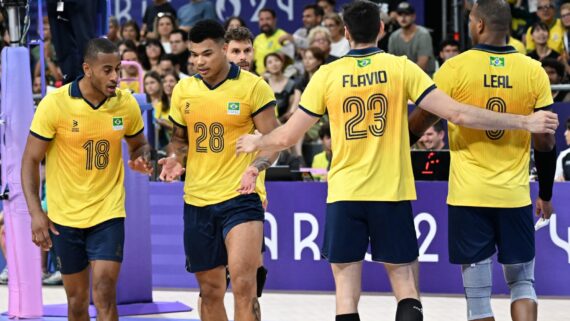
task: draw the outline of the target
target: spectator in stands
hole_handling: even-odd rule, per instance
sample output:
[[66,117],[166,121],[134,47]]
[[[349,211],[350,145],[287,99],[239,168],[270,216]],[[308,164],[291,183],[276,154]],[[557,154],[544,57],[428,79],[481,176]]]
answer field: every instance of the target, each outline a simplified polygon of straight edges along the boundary
[[241,17],[237,16],[233,16],[229,18],[224,22],[224,29],[226,32],[230,30],[230,29],[234,29],[238,27],[247,27],[246,23],[245,22]]
[[[564,38],[564,28],[560,20],[556,18],[555,4],[553,0],[538,0],[537,12],[536,13],[540,21],[546,25],[549,30],[549,35],[547,45],[558,53],[562,53],[564,48],[563,40]],[[535,50],[535,43],[532,34],[532,27],[528,29],[526,36],[526,47],[528,52]]]
[[167,13],[176,18],[176,10],[172,6],[169,1],[165,0],[153,0],[153,3],[148,6],[145,11],[142,21],[141,33],[141,37],[146,37],[147,32],[151,32],[155,31],[154,27],[154,23],[155,19],[163,14]]
[[418,142],[422,149],[431,150],[440,150],[448,148],[445,142],[445,131],[443,123],[444,121],[440,120],[424,132],[424,133]]
[[295,86],[296,84],[294,80],[284,75],[285,65],[284,57],[280,54],[276,53],[271,53],[266,56],[264,62],[266,70],[269,75],[266,80],[273,90],[275,94],[276,102],[276,110],[278,118],[281,123],[285,123],[290,117],[294,98]]
[[[568,148],[560,153],[557,159],[557,163],[556,167],[555,178],[556,181],[570,181],[570,148]],[[566,144],[570,147],[570,117],[566,123],[566,129],[564,133],[566,142]]]
[[[320,128],[319,133],[319,137],[322,142],[323,150],[321,153],[317,154],[313,157],[311,167],[314,169],[320,169],[328,171],[330,168],[330,164],[332,160],[331,138],[330,127],[328,123],[326,123]],[[314,178],[320,181],[327,181],[327,174],[321,175],[317,174],[313,174]]]
[[566,53],[570,52],[570,3],[565,3],[561,5],[560,10],[560,16],[562,25],[564,29],[563,41],[564,47]]
[[[55,47],[52,40],[51,29],[47,15],[43,20],[44,54],[45,72],[46,82],[52,86],[61,86],[61,82],[63,79],[63,74],[60,68],[56,65],[57,57]],[[34,69],[34,77],[41,75],[40,46],[34,46],[31,51],[31,55],[36,63]]]
[[180,22],[180,28],[184,30],[189,31],[193,25],[197,22],[201,20],[208,19],[212,19],[217,20],[217,18],[214,7],[213,3],[208,0],[190,0],[189,3],[179,8],[177,12],[177,15]]
[[165,74],[162,78],[162,82],[164,91],[167,96],[168,96],[169,100],[171,99],[174,87],[178,82],[180,79],[177,73],[173,72]]
[[7,27],[6,19],[4,19],[3,13],[0,9],[0,50],[1,50],[10,43],[10,39]]
[[[5,231],[4,226],[4,216],[3,211],[0,211],[0,249],[1,253],[4,258],[7,258],[6,243]],[[8,280],[8,270],[7,263],[6,265],[0,273],[0,284],[7,284]]]
[[[128,89],[134,93],[141,93],[139,78],[139,72],[137,67],[132,65],[126,65],[122,67],[121,77],[119,87],[122,89]],[[136,52],[130,49],[126,49],[121,56],[121,60],[124,61],[136,62],[140,64],[140,62]]]
[[263,75],[265,70],[263,62],[266,55],[270,53],[279,51],[284,45],[288,45],[288,43],[280,41],[287,33],[281,29],[277,28],[276,12],[272,9],[264,8],[260,10],[258,16],[259,22],[259,26],[261,33],[255,38],[253,43],[255,70],[258,75]]
[[391,34],[400,28],[397,20],[397,16],[396,10],[397,6],[401,0],[394,0],[384,1],[380,0],[380,2],[376,0],[377,1],[371,1],[377,3],[380,9],[380,15],[381,19],[384,24],[384,33],[378,43],[378,47],[383,50],[387,52],[388,50],[388,45]]
[[120,28],[119,23],[116,17],[112,16],[109,19],[108,31],[106,37],[115,44],[117,44],[121,41],[120,34]]
[[155,20],[155,27],[156,33],[155,38],[159,39],[164,49],[165,53],[171,53],[172,51],[170,43],[170,35],[174,30],[178,28],[176,22],[175,17],[168,13],[161,13]]
[[134,42],[135,46],[138,46],[140,42],[140,29],[136,21],[132,20],[129,20],[122,25],[120,34],[123,41],[128,40],[130,40]]
[[41,76],[35,76],[33,80],[32,87],[32,93],[35,94],[41,94]]
[[431,75],[435,72],[435,58],[433,52],[432,39],[427,29],[415,23],[416,16],[414,7],[407,2],[401,2],[396,9],[397,15],[397,20],[401,28],[392,33],[389,39],[388,52],[398,56],[406,55],[409,59],[413,61],[428,74]]
[[448,39],[443,41],[440,46],[439,58],[440,58],[442,63],[443,63],[449,59],[456,56],[460,53],[460,47],[458,42],[452,39]]
[[119,50],[119,54],[121,54],[122,55],[125,50],[130,49],[134,51],[137,51],[137,47],[135,43],[131,40],[121,40],[118,45]]
[[541,22],[535,22],[530,29],[531,34],[535,48],[535,49],[528,54],[528,56],[536,60],[541,61],[546,58],[551,58],[556,59],[561,55],[548,46],[549,32],[549,28],[545,23]]
[[303,22],[303,27],[299,28],[293,35],[286,34],[278,40],[282,43],[289,41],[293,42],[300,55],[302,52],[298,50],[304,50],[308,48],[309,44],[308,37],[311,29],[321,25],[323,17],[323,11],[318,5],[314,4],[309,4],[304,7],[302,20]]
[[237,27],[235,28],[231,28],[225,32],[225,41],[227,45],[226,55],[229,61],[239,66],[241,69],[252,72],[254,55],[253,42],[253,36],[247,27]]
[[340,15],[336,13],[332,12],[332,13],[325,14],[323,21],[323,25],[328,29],[331,35],[332,40],[330,53],[332,56],[341,57],[348,53],[350,49],[350,45],[348,41],[344,35],[344,24],[342,19]]
[[[547,74],[549,78],[551,85],[561,84],[563,81],[565,72],[565,68],[563,64],[555,59],[551,58],[547,58],[542,61],[542,66]],[[563,102],[570,101],[570,95],[565,91],[552,91],[552,95],[554,102]]]
[[145,59],[143,59],[142,64],[144,70],[147,71],[153,70],[158,71],[158,65],[161,59],[165,54],[164,48],[159,40],[155,39],[148,39],[145,45]]
[[334,13],[335,13],[335,9],[336,1],[334,0],[318,0],[316,3],[322,10],[325,16],[326,15]]
[[330,54],[332,41],[332,38],[328,29],[324,27],[319,26],[314,28],[313,28],[309,34],[308,40],[311,47],[317,47],[321,49],[325,55],[325,65],[338,59],[338,57]]
[[154,111],[154,117],[158,132],[158,142],[157,149],[162,149],[169,143],[173,126],[172,122],[168,118],[170,107],[169,99],[163,88],[161,77],[157,72],[151,71],[144,76],[144,89],[147,96],[147,101],[152,104]]
[[195,71],[194,66],[192,62],[191,56],[190,56],[187,61],[187,63],[186,68],[187,66],[186,73],[187,75],[192,76],[196,74],[196,69]]
[[169,73],[177,73],[180,79],[186,78],[189,76],[181,72],[178,65],[176,65],[175,60],[176,60],[172,54],[165,54],[161,59],[158,65],[158,70],[157,68],[158,74],[162,77]]
[[177,68],[178,72],[185,72],[188,59],[190,57],[190,53],[188,49],[188,33],[181,29],[177,29],[172,31],[169,37],[170,44],[171,48],[171,52],[174,58],[174,63],[178,69]]

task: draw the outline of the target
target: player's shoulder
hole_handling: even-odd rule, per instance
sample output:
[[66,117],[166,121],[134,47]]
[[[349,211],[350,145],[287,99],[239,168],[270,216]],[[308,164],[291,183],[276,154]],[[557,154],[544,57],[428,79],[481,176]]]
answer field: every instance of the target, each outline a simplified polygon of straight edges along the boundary
[[70,90],[71,88],[71,84],[67,84],[65,85],[60,87],[46,94],[42,99],[40,104],[43,105],[48,105],[53,106],[57,105],[58,102],[64,103],[67,99],[71,98]]

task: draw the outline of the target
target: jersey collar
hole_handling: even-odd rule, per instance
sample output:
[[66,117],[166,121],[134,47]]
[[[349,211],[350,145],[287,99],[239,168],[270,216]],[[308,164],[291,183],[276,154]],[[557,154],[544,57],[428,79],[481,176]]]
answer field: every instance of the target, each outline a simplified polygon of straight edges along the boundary
[[226,78],[219,83],[212,87],[207,83],[203,80],[202,76],[198,73],[195,74],[194,77],[201,80],[210,90],[213,90],[222,85],[226,80],[231,79],[236,79],[239,77],[240,71],[240,67],[233,63],[230,63],[230,69]]
[[82,99],[92,108],[96,110],[97,109],[101,107],[107,100],[107,98],[106,98],[98,104],[100,105],[95,106],[90,102],[84,98],[80,90],[79,83],[79,82],[83,77],[84,76],[80,76],[70,84],[69,89],[69,93],[70,97],[75,98]]
[[382,50],[376,47],[368,47],[370,48],[356,49],[351,49],[346,55],[346,56],[359,57],[369,56],[370,55],[383,52]]
[[513,47],[509,45],[505,46],[495,46],[483,44],[479,44],[475,46],[474,45],[473,49],[476,50],[484,51],[492,53],[504,54],[509,53],[517,53],[518,51]]

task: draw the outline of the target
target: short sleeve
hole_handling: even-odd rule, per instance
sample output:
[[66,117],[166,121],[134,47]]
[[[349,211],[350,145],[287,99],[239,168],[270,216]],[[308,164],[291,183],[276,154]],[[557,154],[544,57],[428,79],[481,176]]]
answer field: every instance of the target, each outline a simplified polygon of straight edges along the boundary
[[171,105],[169,117],[172,122],[181,127],[185,127],[187,126],[181,110],[181,101],[179,92],[181,87],[181,86],[180,82],[174,87],[171,100]]
[[127,102],[128,117],[129,121],[125,131],[125,137],[129,138],[137,135],[143,131],[144,127],[144,123],[142,118],[142,114],[139,106],[136,100],[130,93]]
[[52,98],[48,95],[40,102],[35,112],[30,129],[30,133],[34,136],[38,138],[46,141],[50,141],[55,137],[56,133],[57,114],[56,106]]
[[405,59],[405,73],[407,97],[418,105],[428,93],[435,89],[436,87],[432,79],[418,66],[414,63],[408,59]]
[[434,80],[436,85],[438,89],[446,93],[447,95],[452,96],[453,86],[455,81],[454,80],[455,73],[452,66],[449,62],[445,62],[440,68],[434,75]]
[[326,89],[327,77],[328,73],[326,67],[321,67],[313,76],[302,94],[300,102],[299,107],[300,108],[309,114],[316,117],[321,117],[325,114],[326,110],[326,99],[325,99],[327,90]]
[[268,108],[274,108],[276,104],[276,101],[274,93],[272,89],[266,82],[261,79],[259,79],[257,83],[253,89],[251,96],[252,100],[252,116],[254,116]]
[[536,77],[535,81],[532,82],[534,85],[535,90],[537,90],[536,95],[537,99],[534,108],[539,109],[549,107],[554,103],[553,100],[548,76],[542,67],[537,67],[537,72],[535,73]]

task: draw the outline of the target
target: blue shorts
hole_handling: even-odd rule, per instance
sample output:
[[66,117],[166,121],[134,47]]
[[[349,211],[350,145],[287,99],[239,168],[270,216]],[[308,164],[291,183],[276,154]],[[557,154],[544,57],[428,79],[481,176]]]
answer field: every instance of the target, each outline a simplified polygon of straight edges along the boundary
[[121,263],[123,259],[123,252],[125,235],[124,230],[124,218],[115,218],[101,223],[92,227],[83,229],[64,226],[54,223],[56,229],[60,235],[56,235],[50,232],[50,236],[53,244],[59,271],[63,274],[74,274],[82,271],[88,266],[90,261],[100,260],[113,261]]
[[241,195],[234,198],[217,204],[201,207],[185,204],[184,209],[184,246],[186,257],[186,267],[187,271],[193,273],[210,270],[219,266],[227,265],[228,261],[225,243],[225,239],[230,230],[234,227],[240,224],[251,221],[264,221],[264,212],[260,198],[257,194],[250,194],[246,195]]
[[324,241],[321,254],[331,263],[348,263],[362,261],[370,244],[372,260],[385,263],[398,264],[409,263],[417,259],[419,254],[416,234],[414,225],[411,205],[410,201],[392,202],[364,201],[340,201],[327,205]]
[[535,235],[532,209],[531,205],[518,208],[493,208],[454,206],[448,205],[448,243],[450,262],[454,264],[473,264],[493,256],[498,248],[498,261],[503,264],[516,264],[531,261],[535,255]]

